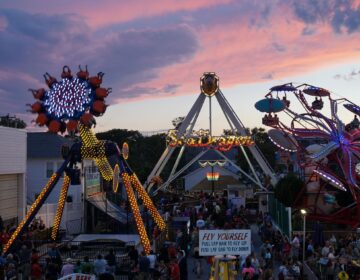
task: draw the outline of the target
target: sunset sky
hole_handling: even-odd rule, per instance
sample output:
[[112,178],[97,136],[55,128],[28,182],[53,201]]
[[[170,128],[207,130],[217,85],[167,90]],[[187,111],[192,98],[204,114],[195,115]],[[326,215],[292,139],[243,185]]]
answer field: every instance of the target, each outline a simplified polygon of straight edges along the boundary
[[[246,126],[260,126],[262,114],[255,110],[254,103],[265,96],[271,86],[287,82],[298,84],[304,82],[327,88],[339,96],[346,97],[360,105],[360,1],[332,0],[276,0],[272,1],[254,0],[185,0],[151,1],[140,0],[124,1],[67,0],[57,1],[33,0],[29,1],[1,0],[0,5],[0,115],[13,114],[30,122],[35,117],[26,111],[25,103],[32,103],[33,99],[27,89],[45,86],[42,76],[46,71],[59,78],[63,65],[69,65],[75,73],[79,64],[88,65],[90,73],[105,72],[103,85],[114,88],[108,99],[109,106],[105,115],[97,120],[97,132],[113,128],[122,128],[149,131],[171,128],[171,119],[187,114],[199,93],[199,79],[203,72],[216,72],[219,77],[222,91]],[[217,132],[227,127],[225,120],[215,105],[214,122]],[[198,125],[207,128],[207,103]],[[343,117],[351,119],[351,114]]]

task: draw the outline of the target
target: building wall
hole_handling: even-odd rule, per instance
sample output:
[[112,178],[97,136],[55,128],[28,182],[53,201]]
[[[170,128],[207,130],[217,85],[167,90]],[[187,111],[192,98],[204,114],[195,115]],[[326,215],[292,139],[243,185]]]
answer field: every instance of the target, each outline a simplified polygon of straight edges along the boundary
[[[34,201],[36,194],[39,194],[46,184],[49,179],[47,175],[50,175],[52,172],[47,173],[47,167],[48,163],[53,163],[53,171],[55,172],[60,165],[62,164],[63,160],[62,158],[36,159],[32,159],[28,159],[27,170],[28,177],[27,180],[27,197],[28,203],[32,203]],[[61,188],[63,181],[62,177],[60,179],[47,199],[45,203],[57,203],[60,193]],[[73,202],[81,202],[82,186],[80,185],[71,185],[69,188],[68,195],[71,195],[73,199]]]
[[24,174],[26,171],[26,157],[27,153],[26,146],[26,131],[19,129],[4,127],[0,126],[0,153],[1,157],[0,164],[0,174]]
[[[60,167],[64,160],[62,158],[34,159],[29,158],[27,161],[27,171],[28,175],[27,184],[27,199],[29,206],[33,203],[37,194],[39,194],[49,180],[48,177]],[[69,203],[66,201],[61,222],[60,228],[65,230],[71,234],[80,233],[82,229],[83,219],[83,204],[82,185],[69,185],[68,195],[72,196],[73,202]],[[53,224],[63,180],[61,177],[36,216],[36,218],[41,218],[45,224],[46,227],[51,227]],[[48,167],[52,165],[54,169],[47,171]]]
[[0,214],[5,220],[9,221],[13,220],[13,221],[22,219],[25,215],[26,201],[26,186],[25,182],[26,178],[26,160],[27,148],[26,139],[27,135],[25,130],[0,126],[0,193],[1,191],[0,200]]

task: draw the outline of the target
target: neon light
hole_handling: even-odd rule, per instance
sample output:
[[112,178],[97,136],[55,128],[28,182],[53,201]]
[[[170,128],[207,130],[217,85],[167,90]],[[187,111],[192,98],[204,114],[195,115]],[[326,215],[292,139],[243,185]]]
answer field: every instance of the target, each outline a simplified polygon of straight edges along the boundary
[[219,177],[220,177],[220,173],[218,172],[209,172],[205,175],[207,176],[207,180],[212,181],[218,181]]
[[327,173],[323,171],[317,170],[312,171],[315,173],[316,173],[322,178],[329,181],[331,184],[332,185],[340,190],[345,191],[347,191],[343,184],[334,178],[334,177]]
[[196,135],[188,137],[183,137],[177,138],[177,130],[170,130],[167,136],[167,144],[171,147],[179,147],[183,146],[194,147],[211,147],[217,149],[224,150],[228,150],[236,146],[250,146],[254,145],[254,141],[252,140],[250,136],[212,136],[207,134],[201,135]]
[[140,238],[143,247],[146,254],[149,254],[151,249],[150,242],[145,229],[137,203],[136,198],[132,189],[131,184],[130,178],[128,174],[124,172],[120,175],[122,176],[128,198],[135,222]]
[[114,168],[113,175],[113,192],[116,193],[117,193],[119,185],[119,175],[120,171],[118,163],[117,165],[116,163]]
[[49,180],[46,185],[42,190],[28,211],[25,217],[20,223],[6,244],[3,248],[3,253],[6,253],[13,243],[18,237],[19,234],[23,229],[25,225],[32,216],[39,205],[43,198],[47,193],[53,182],[56,178],[58,174],[54,173]]
[[99,170],[103,178],[107,181],[111,181],[113,178],[113,171],[106,157],[104,141],[99,141],[89,128],[79,123],[80,136],[83,141],[83,144],[81,148],[81,152],[82,158],[87,159],[93,159]]
[[129,147],[128,143],[124,142],[122,148],[122,154],[124,159],[127,160],[129,156]]
[[66,78],[58,82],[53,84],[51,88],[45,92],[44,105],[48,113],[58,119],[65,118],[79,118],[85,111],[90,105],[94,98],[95,93],[87,81],[76,78],[70,79]]
[[70,177],[69,177],[66,175],[65,175],[58,203],[56,214],[54,220],[54,224],[52,229],[51,238],[53,240],[55,240],[57,236],[60,225],[61,220],[65,203],[70,183]]
[[211,72],[205,72],[201,78],[200,79],[200,86],[201,92],[207,96],[211,97],[215,95],[217,92],[219,88],[219,79],[217,75],[215,73]]
[[215,160],[213,161],[199,161],[199,165],[202,167],[210,166],[214,167],[215,166],[219,166],[223,167],[225,165],[226,161]]
[[160,214],[158,212],[152,201],[147,193],[144,189],[140,182],[135,173],[133,173],[130,177],[131,182],[133,186],[139,195],[147,209],[149,210],[152,217],[155,222],[161,231],[165,230],[166,226],[166,225]]
[[281,149],[288,152],[293,153],[298,151],[295,149],[289,149],[282,146],[276,142],[274,141],[276,140],[272,139],[269,135],[268,137],[273,144],[280,149]]

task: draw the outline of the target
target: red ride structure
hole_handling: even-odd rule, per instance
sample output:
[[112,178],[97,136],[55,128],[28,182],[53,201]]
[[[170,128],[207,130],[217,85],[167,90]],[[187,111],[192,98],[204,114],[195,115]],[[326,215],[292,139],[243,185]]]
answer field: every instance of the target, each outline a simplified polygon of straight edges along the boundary
[[[269,132],[270,139],[279,149],[296,154],[296,164],[299,173],[306,183],[295,200],[293,207],[300,208],[307,208],[309,214],[307,218],[324,222],[349,225],[353,227],[360,227],[360,133],[358,116],[360,115],[360,107],[345,98],[334,99],[328,90],[322,88],[304,84],[297,86],[290,83],[271,88],[265,99],[259,101],[254,105],[259,111],[267,113],[263,119],[263,124],[273,128]],[[350,123],[345,124],[340,116],[345,116],[350,112],[356,115]],[[346,109],[343,114],[339,113],[341,107]],[[312,102],[308,98],[314,98]]]

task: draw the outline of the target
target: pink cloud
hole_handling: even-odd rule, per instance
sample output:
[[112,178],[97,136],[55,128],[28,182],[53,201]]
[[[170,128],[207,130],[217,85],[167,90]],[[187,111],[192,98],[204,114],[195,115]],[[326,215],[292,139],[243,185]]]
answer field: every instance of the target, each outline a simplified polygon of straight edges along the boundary
[[[344,34],[335,34],[330,26],[322,23],[316,25],[316,34],[312,36],[303,36],[302,32],[306,25],[302,22],[288,19],[274,15],[269,21],[269,26],[263,29],[247,27],[245,18],[241,21],[226,24],[213,26],[209,29],[201,29],[196,31],[200,43],[199,50],[193,58],[185,62],[160,69],[158,78],[141,85],[145,87],[160,88],[166,83],[180,84],[177,94],[195,93],[199,87],[199,78],[203,72],[214,71],[220,76],[222,87],[229,87],[244,83],[250,83],[262,81],[264,76],[270,74],[277,79],[283,79],[313,71],[333,64],[347,62],[360,57],[360,53],[356,48],[360,39],[360,33]],[[283,6],[278,14],[289,14],[287,7]]]
[[192,11],[204,8],[227,4],[232,2],[232,0],[189,0],[145,1],[141,0],[123,1],[112,0],[102,1],[98,1],[94,0],[90,1],[86,0],[75,1],[69,0],[65,0],[56,5],[45,4],[43,0],[33,0],[28,4],[20,2],[15,4],[11,1],[2,4],[3,8],[13,8],[22,9],[36,13],[59,14],[63,13],[74,14],[84,17],[89,25],[93,27],[98,27],[110,24],[130,21],[135,19],[152,17],[179,11]]

